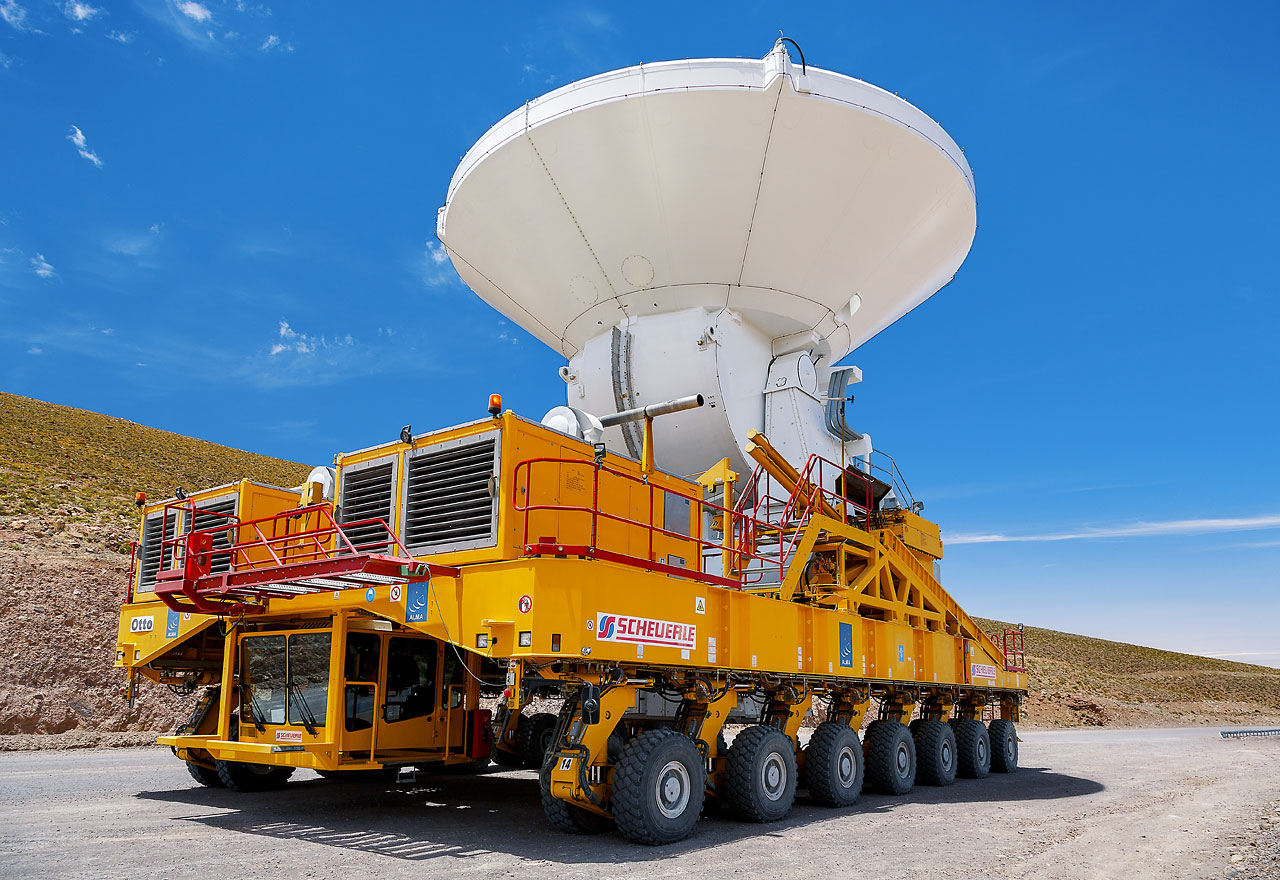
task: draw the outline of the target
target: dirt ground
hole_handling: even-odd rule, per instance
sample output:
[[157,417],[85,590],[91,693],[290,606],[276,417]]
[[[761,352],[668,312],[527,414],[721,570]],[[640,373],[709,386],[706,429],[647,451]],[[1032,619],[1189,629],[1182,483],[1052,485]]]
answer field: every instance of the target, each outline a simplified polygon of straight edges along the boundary
[[661,876],[802,878],[853,875],[860,878],[970,876],[1012,878],[1276,878],[1280,843],[1280,737],[1223,741],[1212,729],[1024,731],[1021,771],[937,789],[919,788],[902,798],[866,794],[853,808],[832,811],[800,800],[786,821],[750,826],[709,812],[687,842],[654,849],[630,844],[612,832],[594,837],[568,837],[547,827],[538,804],[536,779],[531,771],[493,772],[480,776],[405,776],[396,786],[330,781],[301,770],[283,791],[250,795],[197,787],[167,750],[154,748],[0,754],[0,857],[6,877],[362,877],[591,878]]

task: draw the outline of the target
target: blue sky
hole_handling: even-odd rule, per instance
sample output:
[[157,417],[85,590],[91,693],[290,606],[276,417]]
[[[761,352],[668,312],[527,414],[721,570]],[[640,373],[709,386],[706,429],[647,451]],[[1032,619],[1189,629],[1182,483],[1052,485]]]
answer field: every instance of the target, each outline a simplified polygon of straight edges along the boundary
[[850,417],[896,457],[949,540],[943,579],[971,612],[1128,641],[1280,665],[1280,495],[1277,253],[1280,16],[1271,4],[1074,4],[922,4],[542,5],[324,4],[0,0],[0,389],[114,415],[234,446],[310,463],[394,437],[404,422],[426,430],[482,415],[489,391],[534,418],[564,399],[558,357],[480,302],[457,281],[434,240],[434,218],[458,159],[490,125],[526,100],[576,78],[640,62],[699,56],[764,56],[780,30],[800,42],[809,63],[857,76],[900,94],[936,118],[965,150],[976,175],[980,226],[972,253],[951,286],[851,356],[866,372]]

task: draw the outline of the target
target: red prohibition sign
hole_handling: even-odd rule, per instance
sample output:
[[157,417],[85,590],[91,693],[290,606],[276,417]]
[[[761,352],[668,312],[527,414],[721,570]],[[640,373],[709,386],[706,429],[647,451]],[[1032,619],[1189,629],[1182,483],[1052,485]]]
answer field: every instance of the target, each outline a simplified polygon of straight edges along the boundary
[[519,611],[525,614],[529,613],[532,607],[532,598],[527,594],[521,596],[518,603]]
[[399,584],[393,584],[390,590],[390,597],[391,601],[396,602],[400,600],[402,588]]

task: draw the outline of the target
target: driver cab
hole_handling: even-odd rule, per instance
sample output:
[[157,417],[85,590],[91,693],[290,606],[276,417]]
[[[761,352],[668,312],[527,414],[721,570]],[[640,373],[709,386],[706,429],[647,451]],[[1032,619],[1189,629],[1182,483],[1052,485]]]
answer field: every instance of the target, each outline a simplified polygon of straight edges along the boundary
[[394,627],[389,621],[353,617],[333,627],[247,633],[240,638],[239,738],[246,741],[301,744],[297,751],[328,745],[338,765],[400,764],[427,761],[474,761],[488,756],[489,711],[479,709],[478,660],[450,644],[415,632]]

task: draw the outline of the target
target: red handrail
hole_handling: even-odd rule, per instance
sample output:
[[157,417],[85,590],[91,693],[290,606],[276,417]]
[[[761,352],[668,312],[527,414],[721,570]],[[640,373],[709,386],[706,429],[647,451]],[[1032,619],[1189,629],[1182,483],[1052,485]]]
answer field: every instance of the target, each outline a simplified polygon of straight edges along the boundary
[[[370,518],[337,525],[331,502],[322,502],[243,522],[235,515],[195,508],[189,501],[166,504],[161,535],[167,533],[167,519],[171,508],[220,517],[227,523],[179,534],[161,541],[162,560],[166,549],[174,561],[183,557],[193,536],[234,532],[237,540],[226,547],[204,551],[211,558],[226,556],[230,571],[254,570],[277,567],[285,564],[335,558],[341,555],[384,551],[394,546],[401,558],[411,558],[410,553],[383,518]],[[356,544],[346,531],[369,526],[378,526],[373,539]],[[302,518],[305,523],[312,515],[316,516],[316,527],[288,531],[290,523]],[[241,539],[247,528],[253,535],[247,540]],[[270,523],[270,536],[263,528]]]
[[[657,485],[646,478],[633,475],[587,459],[544,457],[525,460],[517,464],[514,474],[513,506],[516,512],[524,514],[523,539],[526,554],[556,553],[566,555],[580,551],[585,555],[612,559],[645,568],[724,586],[741,587],[745,561],[755,560],[765,565],[772,565],[773,561],[754,552],[754,548],[732,538],[765,523],[754,523],[744,514],[690,494]],[[556,503],[533,504],[534,465],[558,465],[570,464],[592,468],[591,506]],[[588,544],[576,545],[559,541],[547,542],[530,540],[531,514],[538,511],[585,514],[591,518]],[[599,490],[602,473],[647,487],[649,496],[648,519],[644,521],[603,510],[600,506]],[[648,559],[600,547],[599,526],[601,519],[646,530]],[[653,519],[656,510],[655,495],[657,491],[689,501],[691,534],[687,535],[656,524]],[[654,561],[654,535],[661,535],[693,544],[697,557],[696,568],[684,568]],[[721,514],[731,541],[722,543],[702,538],[701,530],[703,511]],[[702,570],[703,552],[706,548],[730,557],[729,570],[739,576],[728,578]],[[520,500],[522,489],[525,501]]]

